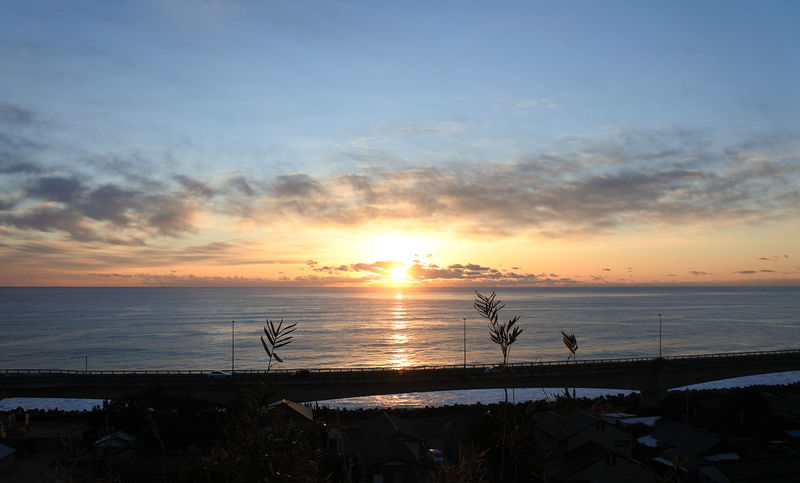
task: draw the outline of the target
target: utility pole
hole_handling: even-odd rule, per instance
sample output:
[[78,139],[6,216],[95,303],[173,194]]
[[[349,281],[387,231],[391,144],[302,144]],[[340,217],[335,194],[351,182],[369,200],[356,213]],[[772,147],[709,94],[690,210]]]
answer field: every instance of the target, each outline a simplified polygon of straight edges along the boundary
[[232,330],[231,335],[232,333],[231,348],[231,373],[235,372],[234,371],[234,363],[235,341],[235,321],[232,320]]
[[659,318],[659,358],[663,357],[662,356],[662,314],[660,313],[658,314]]
[[85,355],[85,373],[88,373],[88,355]]

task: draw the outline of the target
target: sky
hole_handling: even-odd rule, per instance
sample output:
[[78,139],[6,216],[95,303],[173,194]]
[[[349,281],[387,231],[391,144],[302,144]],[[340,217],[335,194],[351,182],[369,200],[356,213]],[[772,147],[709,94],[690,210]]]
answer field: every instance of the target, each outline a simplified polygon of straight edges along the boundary
[[800,285],[800,29],[800,3],[736,1],[393,2],[383,1],[6,1],[0,4],[0,286],[390,286]]

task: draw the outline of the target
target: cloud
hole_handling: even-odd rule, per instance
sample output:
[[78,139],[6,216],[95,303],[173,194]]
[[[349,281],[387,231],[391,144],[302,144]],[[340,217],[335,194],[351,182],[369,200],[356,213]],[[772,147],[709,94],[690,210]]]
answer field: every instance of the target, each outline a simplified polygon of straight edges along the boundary
[[556,109],[558,106],[550,100],[546,98],[536,98],[532,99],[528,99],[519,101],[514,104],[513,107],[526,114],[532,114],[544,109]]
[[489,267],[485,267],[475,264],[453,264],[447,267],[449,268],[447,269],[466,270],[479,272],[484,271],[488,271],[495,270]]
[[[786,155],[753,165],[711,150],[700,132],[666,130],[655,134],[620,135],[624,141],[603,146],[576,143],[578,152],[530,157],[516,162],[496,163],[460,163],[447,166],[367,166],[361,171],[325,178],[299,173],[279,176],[270,181],[271,193],[238,208],[244,217],[257,213],[274,212],[319,224],[353,226],[374,221],[442,226],[477,235],[499,236],[516,232],[526,232],[545,237],[569,237],[607,233],[626,227],[692,224],[705,221],[721,227],[727,224],[757,223],[800,215],[800,195],[796,187],[800,174],[797,156]],[[657,146],[643,146],[652,140]]]
[[701,271],[694,270],[689,272],[688,273],[695,276],[699,276],[712,275],[712,273]]
[[203,276],[191,274],[162,274],[140,273],[132,274],[110,273],[93,273],[79,276],[87,280],[92,280],[105,285],[137,285],[167,287],[242,287],[265,286],[285,285],[286,281],[277,280],[273,278],[263,277],[229,276]]
[[177,237],[194,230],[194,221],[199,212],[198,208],[194,202],[174,196],[158,195],[160,196],[148,196],[143,199],[146,225],[155,229],[159,235],[171,237]]
[[418,124],[406,124],[396,127],[395,129],[400,131],[413,133],[433,134],[451,136],[462,130],[457,123],[449,122],[438,122],[440,123]]
[[228,188],[234,190],[237,194],[243,195],[247,197],[251,197],[255,196],[256,192],[255,191],[243,176],[235,176],[227,179],[224,184]]
[[42,124],[34,112],[0,101],[0,188],[7,191],[0,196],[0,226],[25,231],[65,233],[75,240],[83,242],[103,242],[113,244],[140,244],[153,236],[178,237],[195,230],[195,221],[201,209],[196,199],[208,200],[216,193],[206,181],[179,174],[174,177],[175,187],[156,178],[159,173],[150,171],[159,163],[150,162],[135,155],[127,157],[112,154],[104,157],[86,155],[87,161],[65,165],[47,164],[38,160],[49,154],[44,144],[31,141],[26,129]]
[[499,269],[472,263],[462,263],[452,264],[443,269],[436,264],[416,261],[409,266],[397,261],[387,260],[372,262],[362,262],[336,266],[332,265],[320,265],[317,261],[309,260],[304,263],[311,267],[313,271],[325,273],[334,277],[333,282],[342,283],[356,279],[373,283],[379,282],[383,283],[390,279],[390,272],[394,267],[401,266],[406,267],[406,275],[410,281],[425,284],[470,284],[482,282],[493,283],[531,285],[562,285],[575,283],[575,281],[555,274],[537,274],[510,272],[501,272]]
[[26,196],[42,199],[46,201],[51,201],[68,202],[78,197],[84,190],[82,181],[74,177],[48,176],[37,177],[34,182],[26,191]]
[[41,172],[42,168],[36,163],[18,160],[15,155],[16,154],[8,151],[9,144],[4,143],[2,138],[4,137],[2,133],[0,133],[0,174],[20,174],[24,173],[28,174]]
[[61,231],[68,233],[77,241],[97,241],[102,239],[80,213],[74,210],[61,208],[49,205],[40,205],[30,209],[17,211],[13,213],[0,213],[0,224],[14,227],[25,230],[35,230],[44,232]]
[[746,275],[750,275],[758,273],[758,271],[754,270],[741,270],[733,272],[734,273]]
[[37,117],[33,111],[23,108],[15,104],[6,101],[0,100],[0,123],[12,125],[28,125],[33,124],[37,121]]
[[0,211],[4,211],[9,210],[15,207],[18,201],[12,196],[0,196]]
[[763,261],[776,261],[782,258],[784,259],[788,259],[790,257],[786,254],[780,256],[779,255],[775,255],[767,257],[766,256],[762,257],[760,257],[756,260]]
[[105,184],[94,188],[75,204],[83,215],[96,220],[109,221],[117,227],[125,227],[134,221],[133,211],[141,204],[142,192],[124,189],[112,184]]
[[[703,132],[677,129],[625,130],[568,139],[562,152],[530,153],[514,159],[466,161],[435,165],[395,162],[393,156],[328,175],[301,172],[257,177],[237,174],[216,178],[181,172],[179,164],[160,171],[161,161],[137,154],[88,155],[82,171],[68,166],[52,166],[40,161],[49,148],[21,131],[39,123],[37,114],[8,103],[0,103],[0,186],[8,187],[0,198],[1,224],[21,230],[66,233],[78,240],[150,241],[154,237],[180,237],[197,231],[197,221],[203,213],[217,214],[246,226],[274,226],[287,220],[314,227],[356,227],[375,222],[453,231],[471,236],[496,237],[523,233],[534,237],[561,238],[595,236],[633,228],[702,224],[720,227],[794,218],[800,216],[800,168],[797,135],[755,137],[730,146],[715,146]],[[60,221],[54,213],[65,215]]]
[[41,136],[36,133],[31,133],[31,129],[38,127],[41,123],[35,113],[11,103],[0,100],[0,175],[19,174],[31,174],[41,172],[41,168],[35,157],[46,145],[40,140]]
[[86,243],[76,244],[72,241],[55,239],[43,239],[38,241],[10,240],[0,249],[0,266],[23,274],[31,266],[37,266],[39,270],[58,272],[70,271],[76,275],[93,271],[119,270],[120,266],[132,271],[144,267],[151,269],[160,267],[169,268],[186,264],[190,265],[199,264],[224,267],[247,265],[301,265],[303,261],[292,258],[269,258],[258,243],[243,241],[217,242],[182,246],[167,241],[161,244],[152,243],[146,244],[132,240],[123,247],[112,240],[102,240],[110,244],[103,250],[97,250],[92,244]]
[[[22,229],[36,230],[45,232],[62,231],[81,241],[99,241],[112,239],[109,234],[102,234],[110,226],[116,230],[130,228],[133,236],[139,236],[143,233],[162,236],[175,237],[194,230],[194,221],[200,210],[196,202],[184,192],[151,194],[140,190],[122,188],[118,185],[109,183],[88,188],[90,181],[72,176],[43,176],[36,179],[25,191],[25,196],[30,199],[39,199],[45,202],[0,216],[0,223]],[[108,225],[96,225],[95,222],[102,222]]]
[[202,198],[210,198],[215,195],[215,191],[204,182],[194,179],[184,175],[177,175],[176,179],[190,196]]
[[377,261],[372,263],[356,263],[349,266],[348,270],[357,271],[362,271],[377,274],[384,274],[396,266],[404,265],[400,262],[394,261]]
[[307,174],[303,173],[295,173],[297,174],[281,175],[277,176],[272,186],[272,190],[277,197],[295,198],[296,197],[301,198],[325,193],[325,189],[323,188],[322,184]]

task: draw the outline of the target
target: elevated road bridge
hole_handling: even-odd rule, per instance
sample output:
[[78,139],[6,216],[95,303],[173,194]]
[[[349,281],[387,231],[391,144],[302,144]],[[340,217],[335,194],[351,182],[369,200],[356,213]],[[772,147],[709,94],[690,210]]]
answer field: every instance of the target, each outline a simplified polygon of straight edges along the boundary
[[440,366],[421,366],[402,368],[356,368],[262,371],[237,371],[233,374],[201,371],[91,371],[0,369],[0,397],[54,397],[116,399],[139,393],[157,391],[176,396],[186,396],[226,403],[232,401],[243,392],[261,385],[268,387],[276,396],[302,402],[361,396],[431,391],[450,391],[471,389],[561,387],[624,389],[640,391],[644,399],[652,401],[665,394],[668,389],[699,383],[742,376],[800,370],[800,349],[773,351],[728,353],[650,358],[630,358],[549,362],[514,363],[506,367],[473,364]]

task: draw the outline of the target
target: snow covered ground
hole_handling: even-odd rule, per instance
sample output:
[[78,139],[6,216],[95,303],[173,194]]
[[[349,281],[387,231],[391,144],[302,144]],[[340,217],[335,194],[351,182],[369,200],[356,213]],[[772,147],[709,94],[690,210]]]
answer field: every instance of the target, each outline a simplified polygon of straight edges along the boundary
[[89,411],[95,406],[102,407],[103,399],[79,399],[49,398],[7,398],[0,400],[0,411],[6,411],[15,409],[19,407],[26,409],[32,409],[49,410],[60,409],[66,411]]

